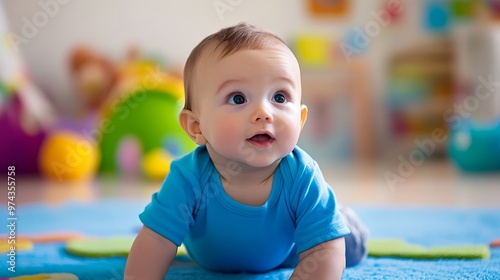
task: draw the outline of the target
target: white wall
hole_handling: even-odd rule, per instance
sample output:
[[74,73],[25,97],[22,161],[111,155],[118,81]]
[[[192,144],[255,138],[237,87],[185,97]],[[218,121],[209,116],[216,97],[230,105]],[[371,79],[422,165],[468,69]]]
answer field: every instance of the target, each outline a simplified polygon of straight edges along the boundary
[[[316,19],[310,16],[306,8],[306,0],[191,0],[104,0],[2,0],[12,32],[18,36],[19,48],[25,59],[29,72],[36,83],[58,102],[60,108],[73,108],[76,102],[66,66],[68,54],[72,47],[80,43],[88,44],[113,59],[118,60],[124,57],[128,46],[136,43],[142,50],[159,54],[172,64],[182,64],[193,47],[207,35],[227,26],[244,21],[269,29],[286,39],[300,32],[319,32],[340,37],[347,28],[357,23],[361,25],[370,18],[370,11],[380,9],[380,1],[353,1],[351,15],[348,19]],[[231,9],[220,12],[214,7],[225,4]]]

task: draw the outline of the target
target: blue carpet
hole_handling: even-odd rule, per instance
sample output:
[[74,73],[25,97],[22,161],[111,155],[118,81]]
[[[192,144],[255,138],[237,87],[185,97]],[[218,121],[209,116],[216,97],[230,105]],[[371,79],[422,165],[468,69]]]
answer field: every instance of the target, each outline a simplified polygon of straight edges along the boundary
[[[500,237],[500,209],[486,209],[402,208],[355,207],[356,212],[365,221],[371,232],[371,238],[401,238],[409,242],[425,246],[442,245],[487,244],[492,240]],[[49,206],[40,204],[21,206],[17,210],[17,234],[40,234],[63,231],[77,231],[89,236],[104,237],[135,235],[141,225],[137,216],[145,206],[145,202],[114,200],[107,200],[92,204],[70,203],[58,206]],[[383,258],[369,258],[358,266],[346,269],[344,279],[500,279],[500,249],[492,249],[490,260],[418,260]],[[36,244],[31,252],[18,251],[16,257],[16,273],[8,271],[8,256],[4,253],[0,258],[1,265],[0,278],[32,274],[64,272],[76,274],[81,279],[123,279],[123,272],[126,259],[122,257],[98,259],[72,256],[65,252],[63,242],[62,243]],[[169,271],[169,279],[288,279],[292,271],[288,269],[276,270],[263,275],[245,274],[220,274],[208,272],[192,263],[180,260]],[[7,217],[6,209],[0,209],[0,215]],[[0,235],[6,235],[5,226]]]

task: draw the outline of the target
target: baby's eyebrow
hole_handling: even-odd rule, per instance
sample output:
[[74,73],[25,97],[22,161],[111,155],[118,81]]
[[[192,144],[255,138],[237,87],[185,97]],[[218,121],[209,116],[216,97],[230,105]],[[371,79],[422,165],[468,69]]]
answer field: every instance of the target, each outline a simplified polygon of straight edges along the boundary
[[224,81],[219,87],[217,91],[217,92],[221,92],[222,89],[228,85],[232,83],[242,82],[245,80],[241,79],[229,79],[231,80]]
[[290,78],[286,76],[282,76],[277,78],[274,80],[274,82],[283,81],[290,84],[295,90],[296,86],[296,85],[294,81]]
[[[246,79],[238,78],[236,79],[232,79],[224,81],[219,87],[217,91],[217,92],[221,92],[223,88],[224,88],[230,84],[233,83],[244,83],[248,81]],[[276,78],[273,81],[273,83],[280,82],[284,82],[290,84],[294,90],[296,87],[296,83],[290,78],[286,76],[281,76]]]

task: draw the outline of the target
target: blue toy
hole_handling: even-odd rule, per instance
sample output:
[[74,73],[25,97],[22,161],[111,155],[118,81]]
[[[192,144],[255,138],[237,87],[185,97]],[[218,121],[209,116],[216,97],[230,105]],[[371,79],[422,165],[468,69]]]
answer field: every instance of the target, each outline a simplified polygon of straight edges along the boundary
[[469,172],[491,172],[500,171],[500,117],[496,121],[486,122],[475,122],[471,120],[465,120],[460,127],[451,130],[451,134],[449,140],[449,155],[452,160],[461,170]]

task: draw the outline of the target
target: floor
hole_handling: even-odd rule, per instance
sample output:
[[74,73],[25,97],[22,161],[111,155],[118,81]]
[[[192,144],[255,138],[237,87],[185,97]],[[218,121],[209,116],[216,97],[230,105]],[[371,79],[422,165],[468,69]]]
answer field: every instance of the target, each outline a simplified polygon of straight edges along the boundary
[[[325,178],[332,186],[337,195],[338,201],[346,205],[418,206],[475,207],[500,207],[500,173],[477,175],[468,175],[460,173],[455,167],[443,161],[427,162],[421,166],[415,167],[410,171],[386,164],[369,164],[353,166],[348,164],[338,165],[319,163],[323,171]],[[20,205],[36,202],[45,202],[53,204],[58,204],[68,201],[91,201],[101,198],[109,198],[116,197],[135,200],[140,199],[147,201],[152,193],[159,188],[162,182],[151,182],[126,178],[112,178],[100,177],[89,182],[65,183],[57,183],[34,177],[25,177],[17,176],[16,183],[15,204]],[[7,201],[7,195],[3,194],[0,198],[0,203],[5,205]]]
[[377,167],[352,168],[348,170],[339,170],[325,173],[326,180],[332,184],[339,200],[346,204],[358,205],[415,206],[477,207],[500,207],[500,173],[488,174],[465,174],[447,162],[443,161],[427,163],[415,168],[411,173],[403,168],[402,172],[398,172],[398,166],[390,166],[381,164]]

